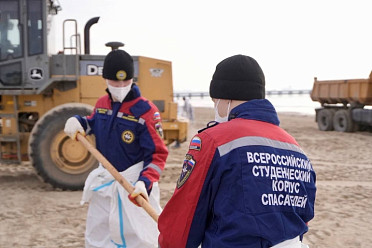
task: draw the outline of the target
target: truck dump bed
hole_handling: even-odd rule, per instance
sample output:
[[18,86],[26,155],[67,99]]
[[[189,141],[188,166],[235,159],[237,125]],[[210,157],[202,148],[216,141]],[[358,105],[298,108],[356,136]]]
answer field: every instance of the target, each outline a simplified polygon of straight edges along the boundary
[[321,103],[334,104],[340,103],[344,104],[351,103],[357,103],[365,105],[372,105],[372,71],[368,79],[358,79],[336,80],[329,80],[319,81],[315,77],[313,88],[311,94],[311,98],[313,101],[317,101]]

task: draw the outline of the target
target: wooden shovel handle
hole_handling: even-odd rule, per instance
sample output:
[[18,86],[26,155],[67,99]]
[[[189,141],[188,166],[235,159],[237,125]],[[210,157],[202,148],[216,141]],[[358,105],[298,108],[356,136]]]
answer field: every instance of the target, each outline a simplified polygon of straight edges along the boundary
[[[83,136],[79,132],[76,137],[94,157],[104,166],[115,179],[117,181],[123,186],[126,191],[130,194],[134,191],[134,187],[124,178],[108,160]],[[155,222],[158,222],[159,217],[155,210],[149,203],[142,195],[138,195],[135,199],[140,206],[153,218]]]

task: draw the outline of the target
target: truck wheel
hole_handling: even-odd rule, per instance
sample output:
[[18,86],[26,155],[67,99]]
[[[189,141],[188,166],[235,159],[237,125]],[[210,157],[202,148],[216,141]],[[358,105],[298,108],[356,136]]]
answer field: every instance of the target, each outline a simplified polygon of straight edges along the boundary
[[322,131],[331,131],[334,129],[333,124],[333,119],[335,111],[332,109],[322,109],[318,112],[317,117],[318,129]]
[[[83,188],[86,179],[88,175],[98,164],[96,160],[84,147],[80,142],[70,139],[63,131],[66,120],[73,115],[79,115],[83,116],[90,115],[93,109],[91,105],[76,103],[70,103],[61,105],[49,111],[40,118],[33,129],[30,136],[28,149],[30,161],[44,181],[58,188],[72,190],[78,190]],[[94,137],[88,136],[87,139],[95,143]]]
[[334,130],[341,132],[353,132],[355,131],[357,126],[353,121],[352,119],[349,111],[345,109],[343,109],[336,111],[336,112],[333,119]]

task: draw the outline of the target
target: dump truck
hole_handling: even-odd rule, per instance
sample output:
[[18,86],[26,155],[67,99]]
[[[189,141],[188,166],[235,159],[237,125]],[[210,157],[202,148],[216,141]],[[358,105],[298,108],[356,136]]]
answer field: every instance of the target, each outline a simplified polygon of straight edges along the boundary
[[312,91],[311,92],[311,99],[320,103],[321,107],[316,109],[316,120],[319,130],[324,131],[329,131],[334,130],[342,132],[352,132],[360,130],[370,129],[372,126],[372,71],[369,76],[369,78],[363,79],[330,80],[319,80],[315,77]]
[[[42,179],[57,188],[73,190],[78,190],[82,188],[87,176],[98,164],[92,155],[78,142],[71,140],[63,131],[66,120],[73,115],[90,115],[98,98],[105,94],[106,85],[101,75],[105,55],[90,55],[90,27],[99,22],[99,17],[92,18],[86,22],[84,29],[84,54],[81,50],[81,37],[78,31],[78,25],[76,19],[67,19],[63,21],[62,29],[62,50],[54,54],[49,52],[50,39],[53,16],[61,10],[57,0],[1,0],[0,5],[0,145],[0,163],[21,163],[29,160]],[[184,142],[187,137],[187,121],[177,119],[177,103],[173,101],[172,62],[168,61],[141,56],[133,56],[135,69],[134,76],[134,81],[140,88],[142,95],[154,103],[158,108],[163,121],[163,127],[164,143],[169,144],[175,141]],[[107,42],[108,52],[124,45],[120,42]],[[94,143],[94,136],[88,136],[89,140]]]

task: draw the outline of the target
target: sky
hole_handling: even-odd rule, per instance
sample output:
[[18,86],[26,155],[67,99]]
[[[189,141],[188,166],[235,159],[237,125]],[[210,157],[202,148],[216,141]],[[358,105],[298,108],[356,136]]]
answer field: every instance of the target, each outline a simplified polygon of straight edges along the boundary
[[[143,56],[172,61],[174,92],[207,92],[216,66],[222,60],[233,55],[242,54],[250,56],[257,60],[265,74],[267,90],[296,90],[311,89],[316,76],[318,80],[335,79],[368,78],[372,68],[372,53],[371,10],[372,2],[368,0],[309,0],[190,0],[186,1],[168,0],[59,0],[62,9],[54,19],[54,24],[62,34],[62,21],[69,18],[77,20],[79,33],[83,37],[85,24],[90,18],[99,16],[101,20],[90,29],[91,43],[91,54],[104,55],[111,50],[104,45],[111,40],[126,43],[123,49],[132,55]],[[62,38],[58,38],[54,44],[61,49]]]

